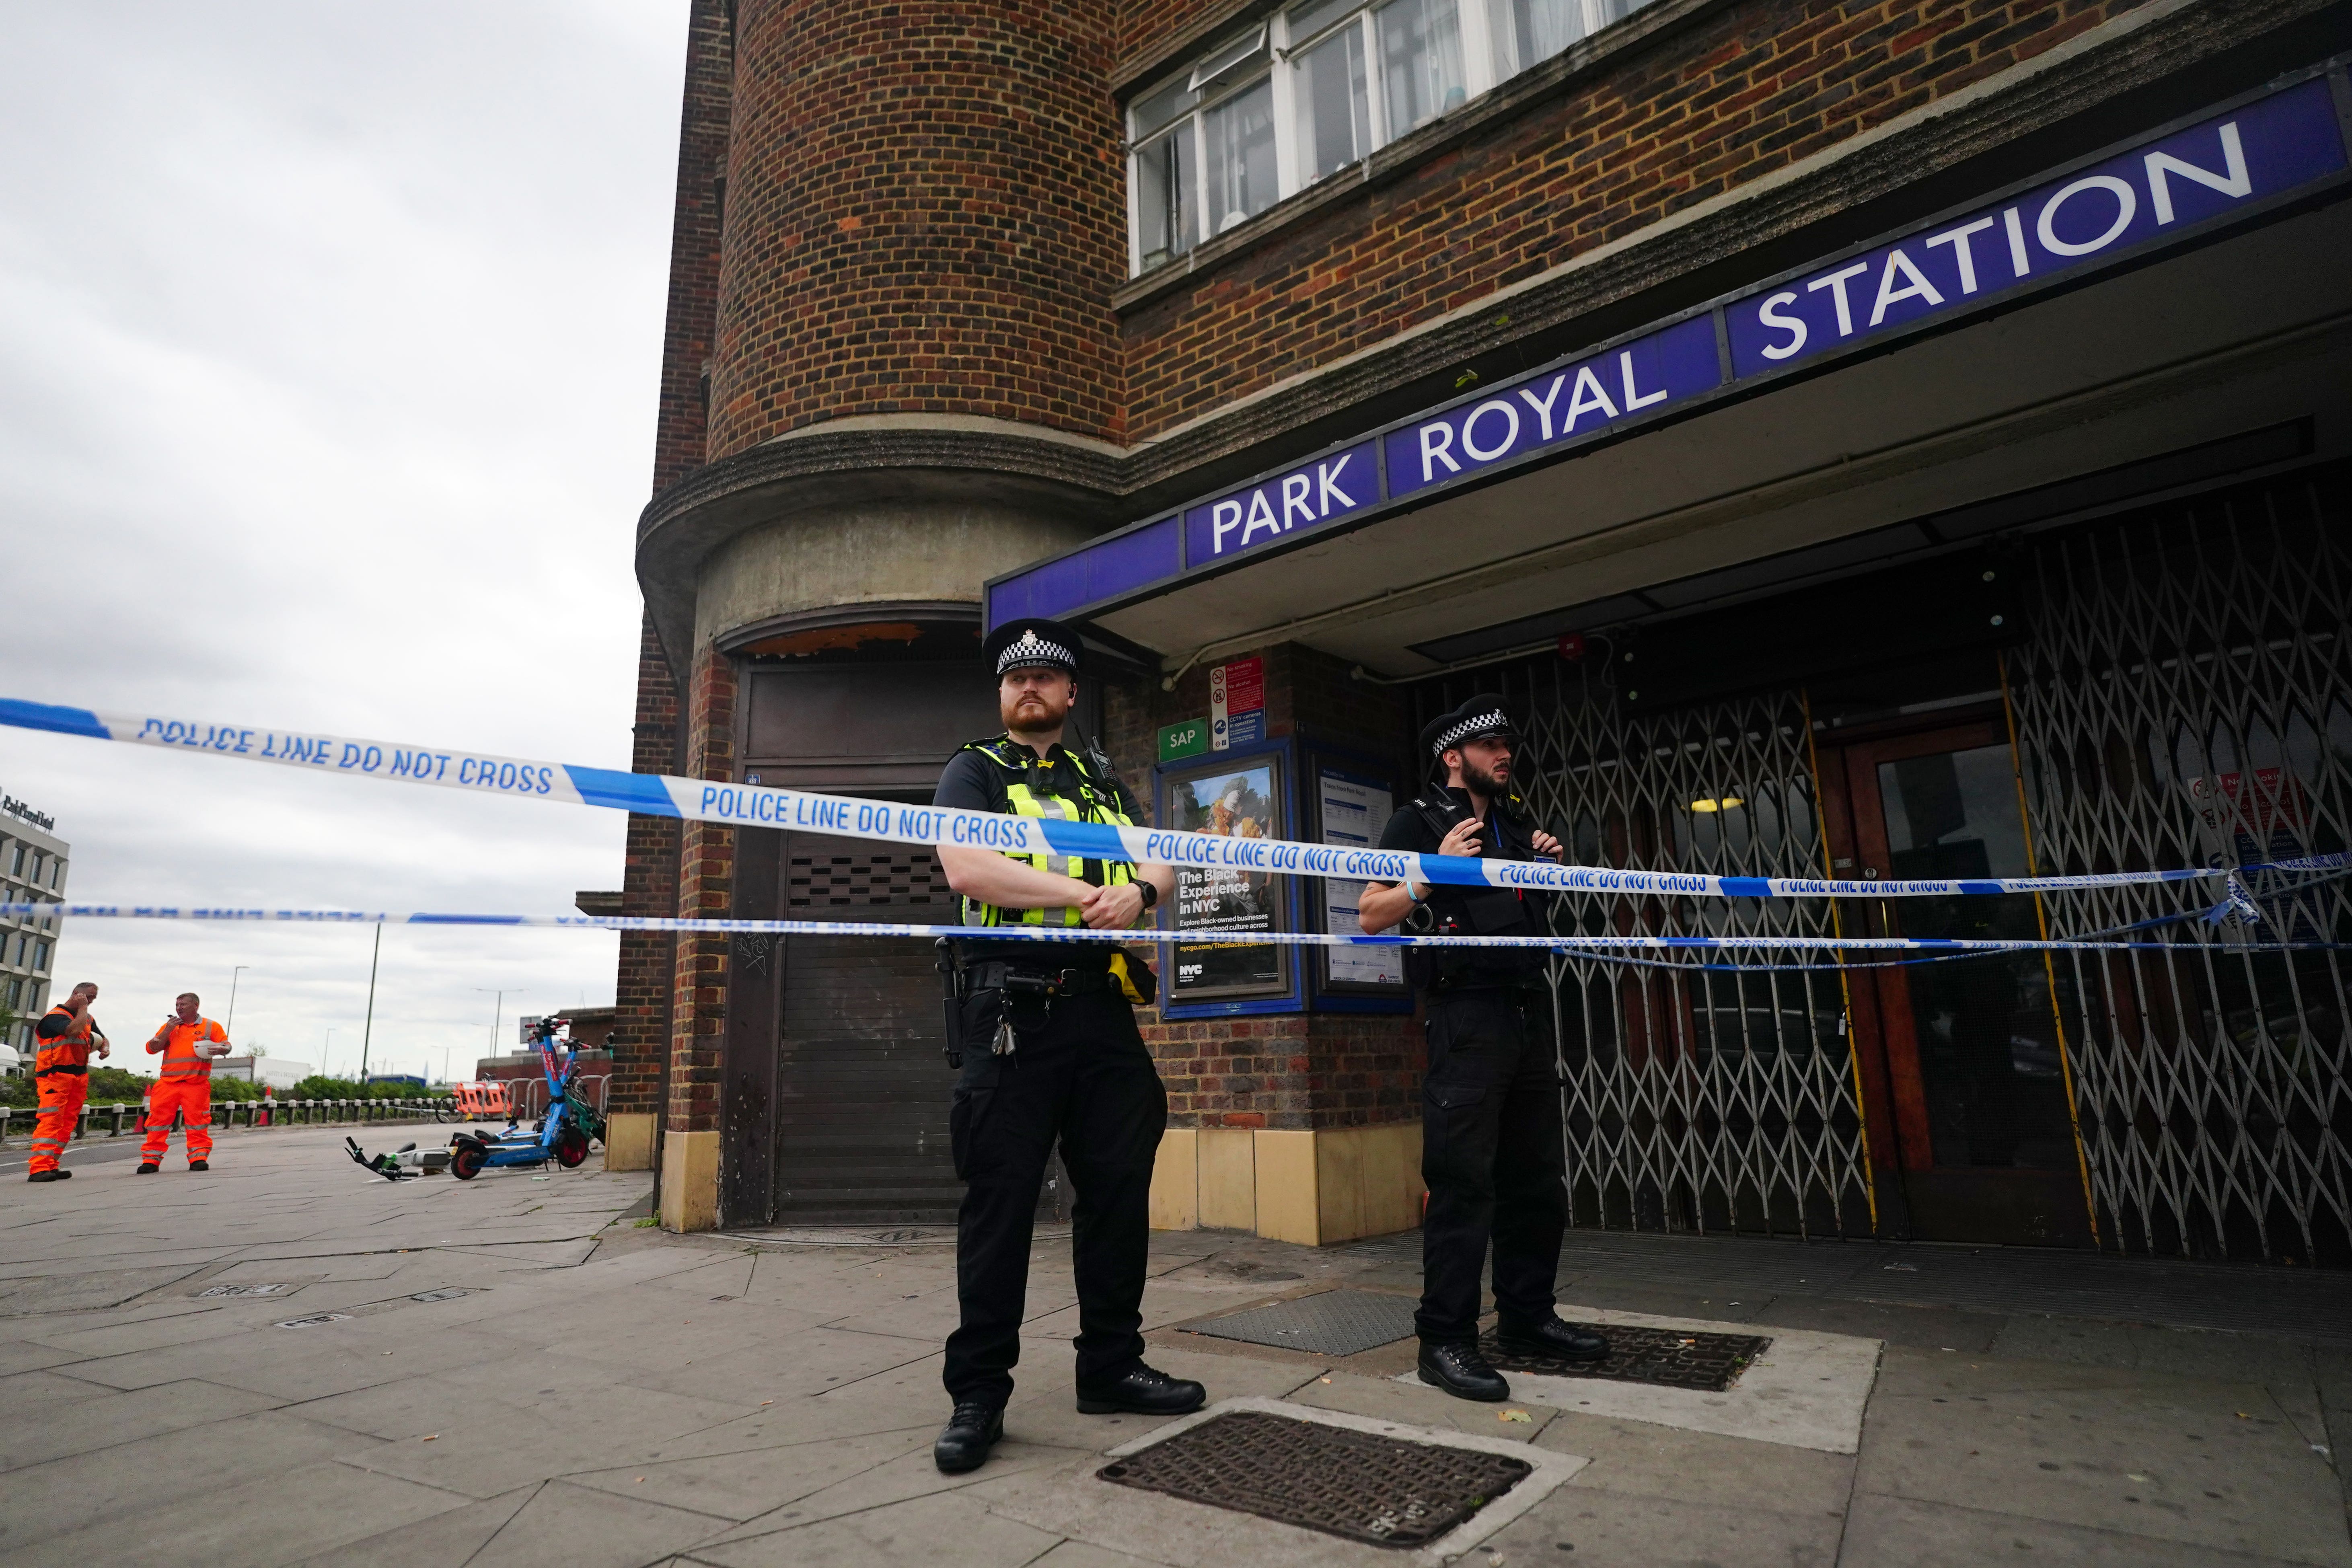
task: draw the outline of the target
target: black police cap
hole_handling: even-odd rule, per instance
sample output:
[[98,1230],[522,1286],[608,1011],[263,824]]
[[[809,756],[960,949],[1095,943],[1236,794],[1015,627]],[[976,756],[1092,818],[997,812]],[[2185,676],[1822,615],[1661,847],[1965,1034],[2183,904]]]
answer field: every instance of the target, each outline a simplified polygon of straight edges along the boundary
[[1474,696],[1453,710],[1432,721],[1421,732],[1421,742],[1427,755],[1434,759],[1447,750],[1484,735],[1499,734],[1516,739],[1517,731],[1499,700],[1491,695]]
[[1080,639],[1076,630],[1054,619],[1034,616],[1017,618],[995,628],[983,642],[983,658],[998,677],[1014,668],[1044,667],[1055,668],[1073,674],[1077,673]]

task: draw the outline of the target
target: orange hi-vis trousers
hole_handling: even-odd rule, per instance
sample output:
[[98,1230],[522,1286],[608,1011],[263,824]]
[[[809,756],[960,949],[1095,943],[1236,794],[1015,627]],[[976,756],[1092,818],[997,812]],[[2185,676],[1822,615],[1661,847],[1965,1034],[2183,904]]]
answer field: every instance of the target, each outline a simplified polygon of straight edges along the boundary
[[167,1149],[174,1110],[185,1117],[184,1151],[189,1160],[209,1160],[212,1145],[210,1121],[210,1089],[208,1077],[193,1076],[178,1079],[162,1079],[148,1091],[144,1137],[140,1154],[144,1163],[160,1163]]
[[37,1079],[37,1108],[29,1168],[29,1173],[58,1170],[63,1152],[74,1134],[79,1115],[87,1096],[88,1079],[82,1073],[47,1072]]

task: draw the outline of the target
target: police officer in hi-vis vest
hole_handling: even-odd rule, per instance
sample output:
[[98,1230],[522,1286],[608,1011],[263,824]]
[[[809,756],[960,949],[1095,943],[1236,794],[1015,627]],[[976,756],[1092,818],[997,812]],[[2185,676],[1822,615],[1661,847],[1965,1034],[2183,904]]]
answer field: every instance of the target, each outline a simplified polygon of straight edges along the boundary
[[[1554,1287],[1568,1211],[1560,1086],[1544,951],[1540,947],[1408,948],[1407,972],[1423,999],[1428,1052],[1424,1088],[1424,1291],[1416,1318],[1420,1379],[1463,1398],[1497,1402],[1508,1398],[1507,1382],[1484,1359],[1477,1343],[1483,1279],[1491,1236],[1497,1342],[1504,1352],[1564,1361],[1600,1361],[1610,1352],[1606,1339],[1558,1319]],[[1515,731],[1496,699],[1477,696],[1423,728],[1420,742],[1433,786],[1393,816],[1380,842],[1382,848],[1467,857],[1559,860],[1563,847],[1525,816],[1510,785]],[[1359,899],[1361,930],[1498,936],[1549,935],[1545,897],[1499,889],[1371,881]]]
[[[940,1470],[957,1473],[980,1466],[1000,1436],[1018,1354],[1034,1218],[1047,1160],[1057,1142],[1074,1191],[1074,1271],[1080,1312],[1075,1374],[1079,1412],[1181,1415],[1203,1404],[1205,1389],[1144,1365],[1139,1323],[1147,1259],[1149,1183],[1166,1118],[1166,1097],[1131,1009],[1153,996],[1151,972],[1116,943],[1016,938],[961,940],[950,955],[950,1062],[961,1058],[950,1123],[955,1171],[968,1185],[959,1213],[958,1274],[961,1325],[947,1341],[943,1381],[955,1407],[933,1450]],[[1079,638],[1066,626],[1032,617],[1001,626],[985,640],[984,657],[996,676],[1004,734],[966,744],[946,765],[935,795],[936,805],[1076,822],[1132,826],[1139,814],[1107,758],[1092,746],[1083,756],[1062,744],[1076,693]],[[962,924],[992,927],[1127,929],[1142,923],[1174,884],[1171,867],[941,845],[938,858],[962,903]]]

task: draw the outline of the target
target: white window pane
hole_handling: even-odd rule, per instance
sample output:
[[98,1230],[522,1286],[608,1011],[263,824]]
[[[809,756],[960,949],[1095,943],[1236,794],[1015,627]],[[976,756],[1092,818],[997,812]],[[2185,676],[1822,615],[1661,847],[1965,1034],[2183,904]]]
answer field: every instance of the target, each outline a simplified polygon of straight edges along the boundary
[[1136,153],[1138,247],[1140,268],[1147,271],[1189,251],[1197,241],[1197,203],[1193,192],[1192,127],[1189,121]]
[[1310,39],[1339,18],[1360,8],[1361,0],[1315,0],[1309,4],[1299,6],[1291,11],[1288,17],[1289,37],[1294,45]]
[[1278,197],[1271,79],[1265,79],[1203,113],[1207,186],[1213,229],[1219,233],[1271,206]]
[[1318,180],[1363,157],[1371,150],[1369,96],[1361,26],[1342,30],[1297,58],[1294,86],[1297,107],[1297,142],[1300,163],[1307,181]]
[[1395,138],[1465,101],[1465,96],[1454,0],[1393,0],[1375,14],[1389,138]]
[[1617,15],[1633,7],[1623,0],[1491,0],[1490,13],[1498,80],[1546,61],[1586,36],[1588,9],[1595,5],[1622,6]]
[[1150,96],[1138,100],[1130,108],[1131,137],[1139,140],[1163,127],[1196,104],[1200,96],[1181,79]]
[[1213,49],[1198,62],[1188,83],[1194,89],[1207,89],[1219,79],[1234,72],[1245,64],[1263,56],[1266,48],[1267,28],[1261,25]]

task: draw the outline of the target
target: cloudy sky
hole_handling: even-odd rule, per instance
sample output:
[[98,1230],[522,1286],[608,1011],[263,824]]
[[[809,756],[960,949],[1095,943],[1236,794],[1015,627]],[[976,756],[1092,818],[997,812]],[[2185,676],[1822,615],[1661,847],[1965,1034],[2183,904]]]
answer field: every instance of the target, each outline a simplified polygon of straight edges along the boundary
[[[47,5],[5,0],[0,16],[0,563],[15,609],[0,696],[290,727],[626,768],[638,609],[628,541],[647,492],[685,33],[684,0]],[[578,889],[618,887],[624,818],[613,813],[294,774],[269,767],[0,729],[0,785],[51,815],[73,849],[68,896],[100,900],[557,913]],[[100,1017],[118,1040],[144,1036],[184,988],[221,1018],[236,964],[236,1038],[343,1072],[358,1065],[372,931],[81,921],[65,930],[58,978],[100,983]],[[489,1042],[499,987],[511,1042],[516,1012],[612,1002],[615,940],[605,933],[386,930],[374,1012],[373,1061],[401,1071],[465,1065]]]

